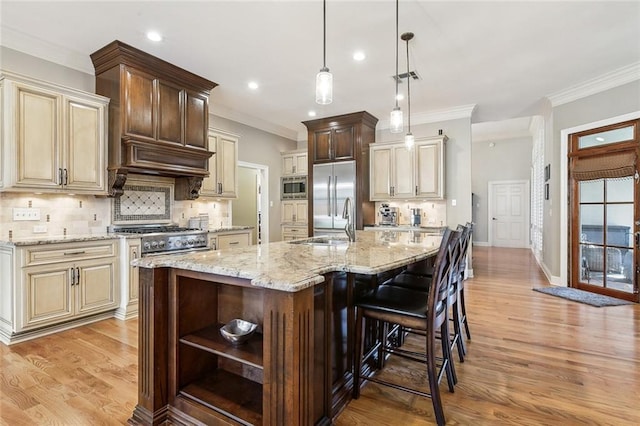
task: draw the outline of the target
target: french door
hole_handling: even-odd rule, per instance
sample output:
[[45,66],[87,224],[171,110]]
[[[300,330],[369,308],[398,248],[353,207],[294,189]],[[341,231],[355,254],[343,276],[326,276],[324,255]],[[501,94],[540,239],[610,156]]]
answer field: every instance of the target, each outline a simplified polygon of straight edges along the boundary
[[640,120],[634,120],[570,135],[569,141],[570,244],[570,283],[572,287],[633,301],[639,302],[639,284],[638,273],[640,234],[640,188],[637,162],[640,157],[640,141],[638,131]]

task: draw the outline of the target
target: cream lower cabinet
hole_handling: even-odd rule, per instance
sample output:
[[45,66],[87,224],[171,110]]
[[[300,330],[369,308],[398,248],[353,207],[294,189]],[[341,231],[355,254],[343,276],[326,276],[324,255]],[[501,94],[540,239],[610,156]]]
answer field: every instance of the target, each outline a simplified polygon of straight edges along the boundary
[[117,240],[47,244],[32,246],[3,247],[1,252],[3,269],[0,274],[3,303],[0,307],[0,340],[7,344],[25,340],[112,316],[120,301],[118,273],[118,251]]
[[295,201],[281,201],[281,220],[282,224],[305,225],[308,221],[308,204],[307,200],[299,200]]
[[203,180],[200,196],[203,197],[228,198],[237,198],[237,166],[238,160],[237,147],[239,138],[235,135],[219,131],[210,130],[208,138],[209,146],[209,150],[216,153],[209,160],[209,168],[210,176]]
[[228,234],[217,234],[217,249],[220,250],[229,248],[246,247],[251,245],[251,233],[250,231],[244,232]]
[[106,129],[108,99],[97,95],[74,90],[19,76],[2,74],[2,120],[6,124],[3,128],[3,155],[5,162],[2,179],[5,190],[18,191],[35,190],[47,192],[71,191],[84,194],[106,195],[106,172],[107,160]]
[[118,308],[115,313],[116,318],[124,320],[138,316],[139,286],[139,272],[138,267],[130,264],[135,260],[141,257],[141,242],[140,238],[121,238],[120,243],[121,262],[120,265],[120,303]]
[[413,199],[444,199],[445,194],[444,185],[445,144],[447,136],[439,136],[435,138],[428,138],[416,140],[414,147],[409,151],[403,143],[381,144],[374,144],[370,146],[370,201],[384,201],[396,199],[408,200]]
[[309,237],[308,236],[308,228],[306,224],[301,226],[282,225],[282,240],[287,241],[305,238]]

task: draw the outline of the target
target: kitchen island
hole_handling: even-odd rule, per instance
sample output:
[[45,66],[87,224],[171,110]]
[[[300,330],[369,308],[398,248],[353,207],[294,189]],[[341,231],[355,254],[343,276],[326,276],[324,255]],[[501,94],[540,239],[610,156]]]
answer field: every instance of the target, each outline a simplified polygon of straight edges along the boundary
[[[142,258],[136,262],[140,269],[139,399],[130,424],[159,424],[166,421],[178,423],[303,425],[329,424],[349,401],[352,387],[354,297],[378,284],[380,280],[409,264],[430,258],[437,252],[441,236],[428,234],[416,241],[405,233],[365,232],[357,231],[355,242],[333,241],[310,245],[308,241],[283,242],[226,250]],[[220,337],[219,327],[234,318],[241,318],[258,324],[258,331],[245,345],[233,346]]]

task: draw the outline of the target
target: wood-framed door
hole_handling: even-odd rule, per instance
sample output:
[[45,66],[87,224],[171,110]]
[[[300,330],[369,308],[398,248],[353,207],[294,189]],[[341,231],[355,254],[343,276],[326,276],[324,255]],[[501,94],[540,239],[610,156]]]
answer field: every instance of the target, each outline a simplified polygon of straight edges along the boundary
[[640,157],[640,120],[633,120],[570,134],[568,151],[569,163],[569,286],[580,289],[636,302],[640,301],[638,272],[640,235],[640,179],[637,162]]

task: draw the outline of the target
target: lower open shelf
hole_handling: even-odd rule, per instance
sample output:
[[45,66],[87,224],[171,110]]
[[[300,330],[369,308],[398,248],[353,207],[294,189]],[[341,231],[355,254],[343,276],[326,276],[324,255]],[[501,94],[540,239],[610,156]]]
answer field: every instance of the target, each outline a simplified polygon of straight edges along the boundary
[[201,379],[192,383],[180,390],[180,394],[244,424],[253,425],[262,425],[262,385],[238,375],[219,369]]

